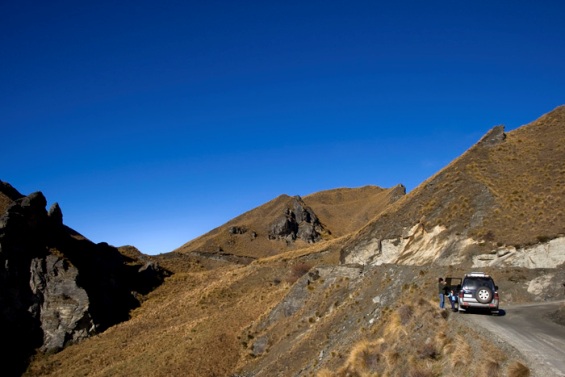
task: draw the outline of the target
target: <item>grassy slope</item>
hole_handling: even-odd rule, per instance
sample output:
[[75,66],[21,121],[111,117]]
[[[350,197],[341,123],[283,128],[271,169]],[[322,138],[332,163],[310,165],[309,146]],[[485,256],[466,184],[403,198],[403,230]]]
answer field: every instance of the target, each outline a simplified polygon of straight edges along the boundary
[[[214,252],[221,251],[232,254],[262,258],[271,256],[306,247],[308,244],[298,239],[292,245],[280,240],[269,240],[268,235],[270,225],[282,216],[287,208],[292,208],[293,197],[286,195],[282,195],[231,220],[225,224],[178,248],[175,252],[188,253],[195,251]],[[365,224],[367,220],[374,217],[402,195],[401,189],[397,187],[389,189],[384,189],[374,186],[366,186],[361,188],[349,189],[344,188],[324,191],[307,196],[303,199],[306,205],[310,206],[321,222],[332,233],[323,236],[327,240],[345,235]],[[229,234],[229,227],[240,227],[248,229],[244,234]],[[256,232],[256,237],[251,236],[252,232]]]
[[394,202],[404,195],[405,191],[403,187],[399,185],[390,189],[384,189],[374,186],[366,186],[354,189],[345,188],[323,191],[309,195],[303,198],[305,203],[312,208],[324,226],[331,230],[332,234],[338,238],[359,229],[385,209],[390,204]]
[[[382,266],[354,292],[345,289],[335,309],[324,305],[324,299],[343,290],[345,281],[329,286],[326,291],[307,290],[314,293],[309,308],[324,307],[328,309],[310,323],[311,317],[289,317],[288,322],[304,341],[272,344],[266,355],[256,358],[249,355],[253,342],[252,331],[287,294],[304,268],[321,264],[337,264],[339,250],[354,235],[350,234],[303,248],[286,249],[245,266],[207,260],[184,253],[173,253],[155,259],[175,272],[162,286],[148,296],[142,306],[133,313],[131,320],[57,354],[37,357],[26,376],[105,376],[128,375],[177,376],[228,376],[240,369],[275,371],[286,366],[296,372],[308,367],[309,374],[330,375],[345,375],[348,371],[360,376],[378,371],[384,375],[448,375],[455,370],[465,370],[468,375],[482,375],[475,365],[453,355],[476,354],[489,362],[479,366],[502,375],[527,375],[518,358],[490,345],[478,334],[461,338],[461,334],[471,334],[468,329],[450,322],[450,318],[435,308],[434,286],[436,274],[462,273],[462,271],[436,271],[433,266],[421,267],[423,273],[409,271],[402,279],[400,289],[391,289],[394,282],[386,274],[402,272],[391,266]],[[520,243],[533,242],[542,230],[548,235],[562,232],[564,223],[555,204],[563,198],[563,124],[565,108],[523,128],[509,133],[506,141],[487,150],[470,150],[420,187],[388,208],[389,221],[377,220],[379,231],[393,233],[400,227],[424,216],[427,224],[442,223],[465,230],[477,208],[485,213],[476,227],[468,230],[469,234],[484,235],[494,231],[493,242]],[[522,270],[492,271],[505,279],[498,283],[511,301],[531,299],[525,291],[526,284],[537,272]],[[345,224],[338,214],[350,215],[347,207],[331,212],[333,207],[325,202],[325,194],[310,196],[309,206],[318,208],[320,218],[328,224]],[[198,249],[225,227],[262,218],[260,214],[247,213],[187,245]],[[369,326],[367,314],[375,309],[374,297],[391,294],[388,304],[381,306],[375,326]],[[285,202],[285,196],[268,203],[262,215],[280,212],[280,201]],[[329,358],[317,365],[320,348],[325,346]],[[528,217],[543,211],[536,219],[547,217],[541,225],[533,224]],[[286,334],[274,328],[276,338],[283,340]],[[344,326],[352,326],[348,333],[338,333]],[[400,292],[408,295],[397,301]],[[488,195],[476,197],[486,189]]]
[[[291,248],[285,246],[282,253],[266,253],[266,257],[248,266],[243,266],[193,255],[185,249],[155,257],[160,264],[175,273],[164,284],[146,298],[142,306],[132,313],[132,319],[82,343],[69,347],[60,353],[37,358],[28,371],[28,376],[124,375],[181,376],[223,376],[248,354],[245,330],[258,318],[282,299],[294,281],[309,268],[318,264],[336,264],[345,236],[318,243]],[[346,223],[339,219],[340,213],[346,213],[349,220],[354,220],[355,215],[365,217],[381,210],[399,195],[398,189],[387,190],[372,186],[362,188],[330,190],[307,197],[313,208],[326,208],[322,217],[334,226]],[[281,196],[263,206],[239,217],[189,244],[197,250],[205,245],[217,242],[230,226],[244,225],[262,232],[266,229],[265,220],[275,218],[283,212],[291,197]],[[335,213],[329,204],[340,197],[348,204]],[[120,250],[127,255],[136,255],[138,251],[130,247],[125,247]],[[351,222],[361,224],[364,220]]]
[[451,231],[496,244],[519,245],[532,244],[548,237],[552,238],[565,233],[565,212],[561,209],[565,196],[565,105],[531,123],[508,133],[505,140],[495,145],[475,145],[445,168],[389,207],[375,220],[362,229],[357,240],[369,237],[392,238],[401,236],[403,228],[410,228],[420,221],[428,230],[437,225],[444,225]]

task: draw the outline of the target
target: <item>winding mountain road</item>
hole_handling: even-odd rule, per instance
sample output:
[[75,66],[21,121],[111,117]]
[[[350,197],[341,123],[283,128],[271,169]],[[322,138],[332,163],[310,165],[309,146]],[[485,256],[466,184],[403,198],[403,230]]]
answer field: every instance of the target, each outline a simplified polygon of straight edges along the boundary
[[521,352],[526,359],[534,376],[565,376],[565,327],[550,319],[550,315],[556,311],[565,301],[551,302],[505,306],[499,316],[495,316],[475,314],[463,314],[464,318],[468,322],[477,324],[511,345]]

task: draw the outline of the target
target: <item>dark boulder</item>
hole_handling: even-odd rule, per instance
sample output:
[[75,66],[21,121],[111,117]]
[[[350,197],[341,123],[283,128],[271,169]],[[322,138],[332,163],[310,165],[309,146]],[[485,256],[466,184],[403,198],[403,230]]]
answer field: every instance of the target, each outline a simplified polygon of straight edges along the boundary
[[288,242],[292,242],[298,238],[310,243],[313,243],[321,240],[321,234],[325,231],[319,220],[311,208],[307,206],[299,196],[295,196],[292,201],[291,205],[285,210],[284,215],[279,218],[272,223],[269,229],[269,239],[283,239]]

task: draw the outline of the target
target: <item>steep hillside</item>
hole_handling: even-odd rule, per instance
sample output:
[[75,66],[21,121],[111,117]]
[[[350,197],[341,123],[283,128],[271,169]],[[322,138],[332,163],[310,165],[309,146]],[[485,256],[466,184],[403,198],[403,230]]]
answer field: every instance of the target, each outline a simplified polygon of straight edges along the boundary
[[[130,313],[131,319],[56,353],[36,356],[24,376],[224,376],[231,377],[322,376],[538,376],[517,350],[464,321],[465,315],[439,309],[437,303],[437,276],[460,277],[473,266],[492,275],[499,286],[502,308],[511,303],[565,299],[563,220],[558,203],[563,203],[564,108],[559,108],[532,123],[506,134],[503,127],[496,127],[467,152],[406,196],[401,186],[387,190],[371,187],[331,190],[301,197],[282,196],[239,217],[170,253],[148,258],[175,273],[142,300],[142,305]],[[120,248],[124,255],[136,256],[136,249]],[[370,222],[359,229],[365,219]]]
[[383,189],[372,185],[354,189],[344,188],[319,192],[305,197],[282,195],[269,202],[239,216],[206,234],[178,248],[175,252],[185,253],[196,252],[217,255],[234,255],[255,258],[263,258],[306,247],[310,244],[343,236],[359,228],[389,205],[406,193],[401,185],[390,189]]
[[[418,375],[453,375],[456,370],[470,376],[503,375],[514,368],[529,371],[522,356],[514,350],[488,338],[456,319],[459,314],[438,310],[435,290],[437,275],[460,276],[467,271],[458,268],[440,269],[435,266],[420,267],[385,265],[368,267],[324,265],[302,269],[301,260],[254,262],[247,266],[231,265],[209,270],[176,273],[147,297],[142,306],[134,311],[130,320],[113,327],[104,333],[67,348],[60,353],[37,357],[25,376],[207,376],[249,377],[292,376],[346,376],[381,371],[383,375],[397,376]],[[509,268],[504,271],[491,271],[499,282],[506,303],[565,297],[556,281],[565,281],[564,273],[548,279],[547,271]],[[557,289],[542,288],[542,295],[528,292],[529,282],[541,280]],[[474,363],[477,358],[486,362]],[[493,369],[499,374],[488,374]]]
[[366,186],[358,188],[343,188],[318,192],[304,197],[304,201],[318,216],[322,224],[330,230],[335,237],[340,237],[360,229],[372,219],[381,213],[386,207],[406,194],[404,186],[399,185],[389,189],[385,189],[375,186]]
[[506,134],[502,126],[495,127],[474,146],[457,159],[386,210],[376,219],[365,227],[344,250],[342,256],[343,261],[367,263],[394,262],[423,264],[441,258],[443,263],[471,263],[471,256],[501,248],[510,252],[565,235],[565,212],[561,209],[565,195],[565,108],[562,106],[531,123]]

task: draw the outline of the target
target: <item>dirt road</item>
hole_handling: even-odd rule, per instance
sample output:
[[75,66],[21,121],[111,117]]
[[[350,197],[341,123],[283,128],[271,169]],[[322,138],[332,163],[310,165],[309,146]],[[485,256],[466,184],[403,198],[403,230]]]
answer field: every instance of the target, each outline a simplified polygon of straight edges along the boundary
[[524,355],[534,376],[565,376],[565,326],[558,324],[551,319],[551,314],[555,312],[565,301],[555,301],[557,302],[516,305],[503,307],[500,316],[495,316],[480,314],[460,314],[467,323],[475,323],[491,333],[514,347]]

